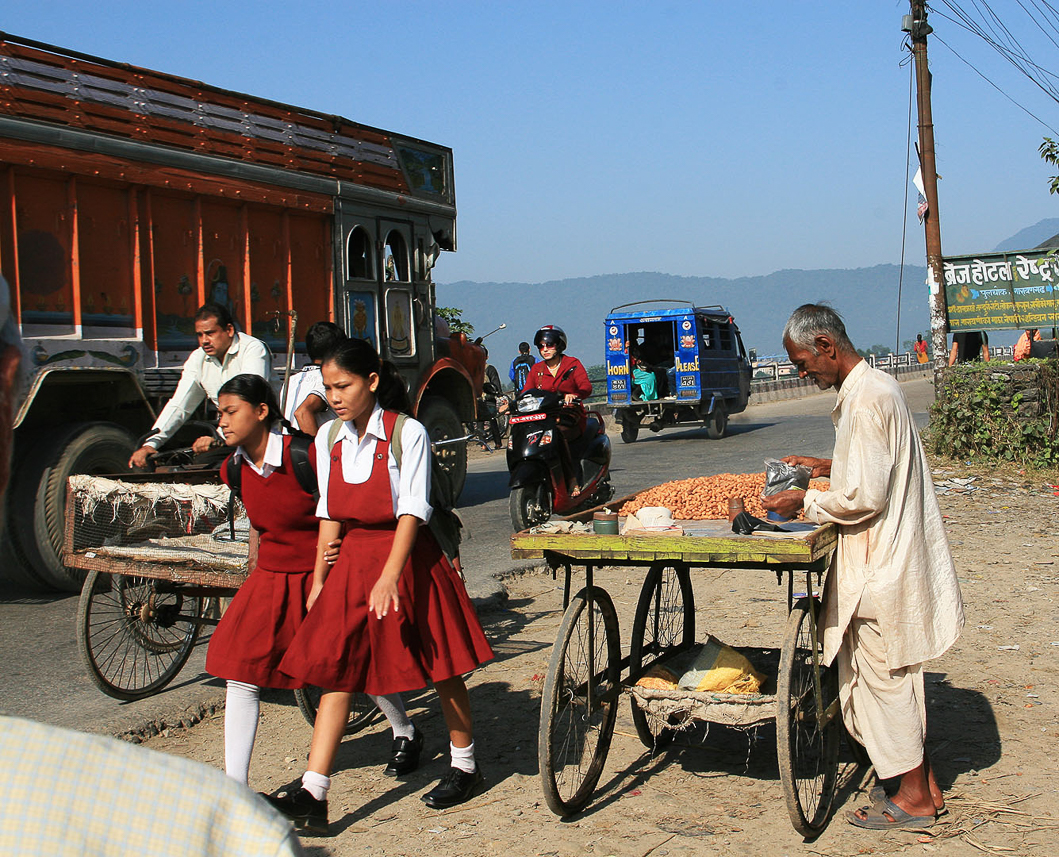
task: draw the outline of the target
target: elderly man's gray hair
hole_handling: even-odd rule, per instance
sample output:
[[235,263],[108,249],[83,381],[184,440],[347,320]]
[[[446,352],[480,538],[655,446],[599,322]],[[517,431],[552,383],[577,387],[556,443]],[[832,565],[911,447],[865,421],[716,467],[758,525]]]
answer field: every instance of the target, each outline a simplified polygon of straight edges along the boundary
[[837,349],[856,352],[848,336],[842,319],[834,309],[824,304],[806,304],[797,308],[786,323],[783,333],[784,342],[788,341],[801,348],[809,349],[814,355],[819,353],[815,343],[815,337],[823,335],[834,341]]

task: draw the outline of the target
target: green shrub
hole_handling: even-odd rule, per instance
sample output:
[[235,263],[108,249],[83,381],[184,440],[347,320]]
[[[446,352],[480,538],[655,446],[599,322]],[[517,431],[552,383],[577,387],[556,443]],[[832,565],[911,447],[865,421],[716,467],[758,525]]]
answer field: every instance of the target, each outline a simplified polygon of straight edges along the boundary
[[1017,364],[995,363],[976,363],[962,364],[945,370],[937,401],[931,407],[930,425],[924,436],[926,448],[935,454],[992,464],[1010,462],[1041,469],[1054,469],[1059,465],[1059,366],[1054,360],[1026,360]]

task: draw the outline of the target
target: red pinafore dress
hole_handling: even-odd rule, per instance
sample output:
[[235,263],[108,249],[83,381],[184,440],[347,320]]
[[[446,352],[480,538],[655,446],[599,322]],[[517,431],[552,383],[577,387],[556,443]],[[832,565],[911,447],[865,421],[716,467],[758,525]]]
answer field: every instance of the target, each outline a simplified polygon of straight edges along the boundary
[[[312,586],[318,528],[314,498],[305,492],[293,471],[289,451],[290,437],[285,435],[282,464],[266,478],[255,473],[246,461],[241,462],[241,494],[249,519],[260,535],[259,562],[236,593],[211,637],[206,660],[206,672],[217,677],[272,688],[301,688],[302,683],[278,671],[278,666],[306,614],[306,602]],[[226,484],[227,459],[220,472]]]
[[[469,672],[494,657],[463,583],[427,527],[420,526],[410,558],[398,582],[400,609],[380,619],[368,611],[368,599],[392,548],[397,524],[389,479],[389,440],[376,441],[371,474],[363,484],[351,485],[342,476],[342,440],[331,449],[327,500],[329,519],[345,522],[340,556],[281,663],[280,670],[300,682],[331,690],[372,693],[379,695],[416,690],[433,683]],[[384,411],[385,436],[391,438],[397,414]]]

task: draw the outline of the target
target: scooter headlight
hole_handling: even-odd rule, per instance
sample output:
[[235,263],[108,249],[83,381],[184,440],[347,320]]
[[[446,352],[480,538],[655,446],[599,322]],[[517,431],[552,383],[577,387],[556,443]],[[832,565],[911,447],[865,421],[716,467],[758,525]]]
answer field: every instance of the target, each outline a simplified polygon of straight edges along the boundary
[[542,446],[551,444],[553,440],[553,435],[552,431],[548,430],[543,432],[538,442],[538,446]]
[[517,409],[520,413],[524,413],[536,411],[540,409],[544,401],[543,397],[530,396],[526,396],[519,399],[517,403]]

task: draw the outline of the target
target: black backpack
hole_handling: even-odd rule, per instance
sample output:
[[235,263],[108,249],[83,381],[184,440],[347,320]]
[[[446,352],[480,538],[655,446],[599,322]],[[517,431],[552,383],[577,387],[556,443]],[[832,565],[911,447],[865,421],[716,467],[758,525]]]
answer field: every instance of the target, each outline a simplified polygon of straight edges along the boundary
[[[310,435],[297,431],[292,433],[289,448],[290,458],[294,474],[301,488],[315,498],[319,497],[318,484],[315,472],[309,457],[309,451],[314,439]],[[234,455],[227,459],[226,470],[227,481],[233,496],[241,499],[241,467]]]
[[[454,561],[459,555],[459,547],[462,536],[462,521],[454,508],[457,498],[452,480],[447,471],[442,467],[431,449],[431,488],[428,500],[433,510],[428,526],[442,550],[450,561]],[[406,414],[399,413],[395,421],[390,442],[390,447],[399,470],[402,460],[401,434],[404,423],[408,418]],[[334,420],[328,433],[328,451],[333,447],[343,424],[340,420]]]

